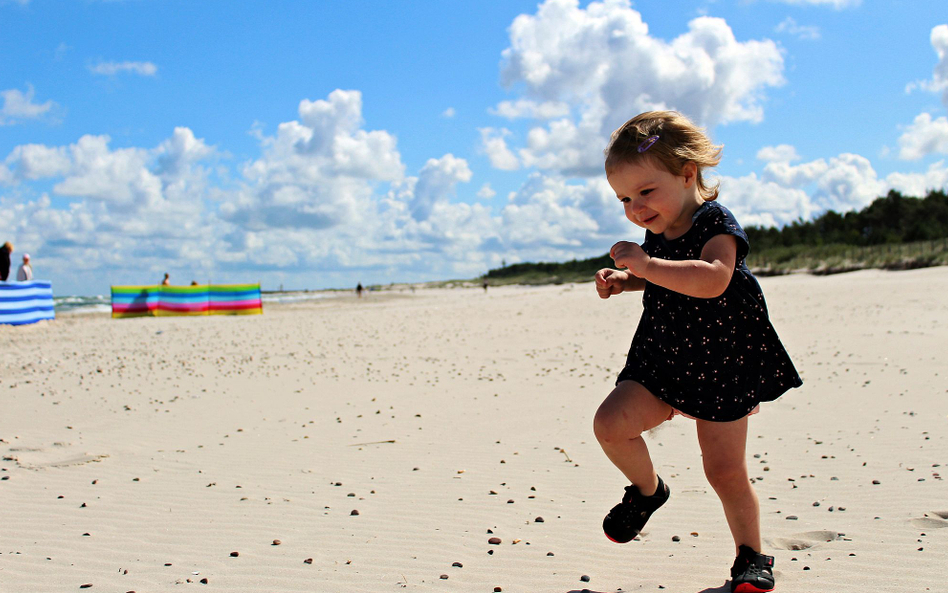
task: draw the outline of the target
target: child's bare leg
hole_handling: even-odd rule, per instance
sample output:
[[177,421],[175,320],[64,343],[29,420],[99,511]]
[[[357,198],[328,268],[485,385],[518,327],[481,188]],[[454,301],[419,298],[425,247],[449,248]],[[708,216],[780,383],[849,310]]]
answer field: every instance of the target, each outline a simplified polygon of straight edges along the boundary
[[731,422],[723,422],[697,421],[697,436],[702,451],[704,468],[708,480],[721,500],[729,527],[736,546],[746,545],[759,552],[761,548],[759,503],[755,492],[750,482],[746,462],[747,416],[739,420]]
[[645,387],[634,381],[621,381],[599,407],[594,420],[594,432],[600,444],[610,461],[646,496],[654,494],[658,486],[657,477],[644,440],[640,435],[645,431],[657,426],[667,419],[672,411],[671,407],[654,396]]

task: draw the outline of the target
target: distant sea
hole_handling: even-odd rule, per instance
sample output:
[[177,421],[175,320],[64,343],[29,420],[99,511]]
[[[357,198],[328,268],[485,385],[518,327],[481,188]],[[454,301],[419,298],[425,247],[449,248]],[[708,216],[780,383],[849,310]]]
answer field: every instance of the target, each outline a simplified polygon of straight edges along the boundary
[[[102,295],[96,296],[73,296],[53,297],[54,305],[56,314],[83,314],[98,313],[111,314],[111,296]],[[352,291],[325,291],[323,292],[263,292],[262,297],[263,303],[291,303],[351,296]]]

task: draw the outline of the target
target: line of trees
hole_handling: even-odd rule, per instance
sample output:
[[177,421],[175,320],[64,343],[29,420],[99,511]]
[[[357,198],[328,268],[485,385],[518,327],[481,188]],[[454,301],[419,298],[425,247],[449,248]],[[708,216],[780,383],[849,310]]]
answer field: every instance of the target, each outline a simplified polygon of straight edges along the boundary
[[840,214],[834,211],[829,211],[811,221],[799,220],[780,228],[745,227],[753,251],[761,252],[774,247],[787,247],[799,245],[818,245],[839,244],[864,246],[933,240],[948,237],[948,196],[943,190],[932,191],[924,198],[906,197],[894,190],[886,196],[877,199],[862,210]]
[[[753,251],[756,255],[789,247],[836,245],[866,246],[929,241],[948,237],[948,197],[944,190],[931,191],[925,198],[907,197],[893,190],[861,210],[840,214],[834,211],[828,211],[812,221],[798,220],[781,228],[745,227]],[[561,263],[521,263],[490,270],[484,278],[498,280],[518,278],[526,276],[553,276],[568,278],[589,276],[601,268],[614,266],[612,259],[606,254],[598,257]]]

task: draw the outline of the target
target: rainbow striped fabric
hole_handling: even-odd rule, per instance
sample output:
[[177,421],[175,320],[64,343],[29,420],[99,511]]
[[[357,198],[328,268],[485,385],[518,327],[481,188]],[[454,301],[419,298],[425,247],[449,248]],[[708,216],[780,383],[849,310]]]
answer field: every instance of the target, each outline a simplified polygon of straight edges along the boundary
[[55,315],[51,285],[50,281],[29,281],[25,282],[0,282],[0,324],[21,325],[35,323],[44,319],[54,319]]
[[234,285],[168,286],[155,285],[147,286],[111,286],[112,318],[119,318],[149,316],[210,315],[232,315],[263,314],[260,284],[238,284]]

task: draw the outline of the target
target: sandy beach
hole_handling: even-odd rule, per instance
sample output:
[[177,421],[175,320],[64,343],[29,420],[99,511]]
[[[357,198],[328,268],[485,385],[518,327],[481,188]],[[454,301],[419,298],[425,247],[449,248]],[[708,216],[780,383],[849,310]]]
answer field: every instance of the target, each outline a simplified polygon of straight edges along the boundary
[[[657,466],[673,492],[669,503],[653,516],[640,540],[617,546],[602,535],[601,518],[622,495],[623,478],[604,456],[592,433],[592,417],[621,367],[642,306],[636,294],[601,301],[590,283],[563,286],[424,290],[266,307],[263,316],[111,320],[107,315],[62,315],[52,323],[0,328],[0,584],[2,593],[69,591],[385,592],[390,591],[616,592],[620,591],[725,592],[734,549],[718,500],[704,478],[692,420],[676,417],[647,439]],[[948,267],[901,272],[867,271],[824,277],[797,275],[761,279],[775,326],[805,382],[752,418],[747,455],[760,498],[766,551],[776,557],[777,591],[788,593],[835,591],[948,591],[948,364]]]

